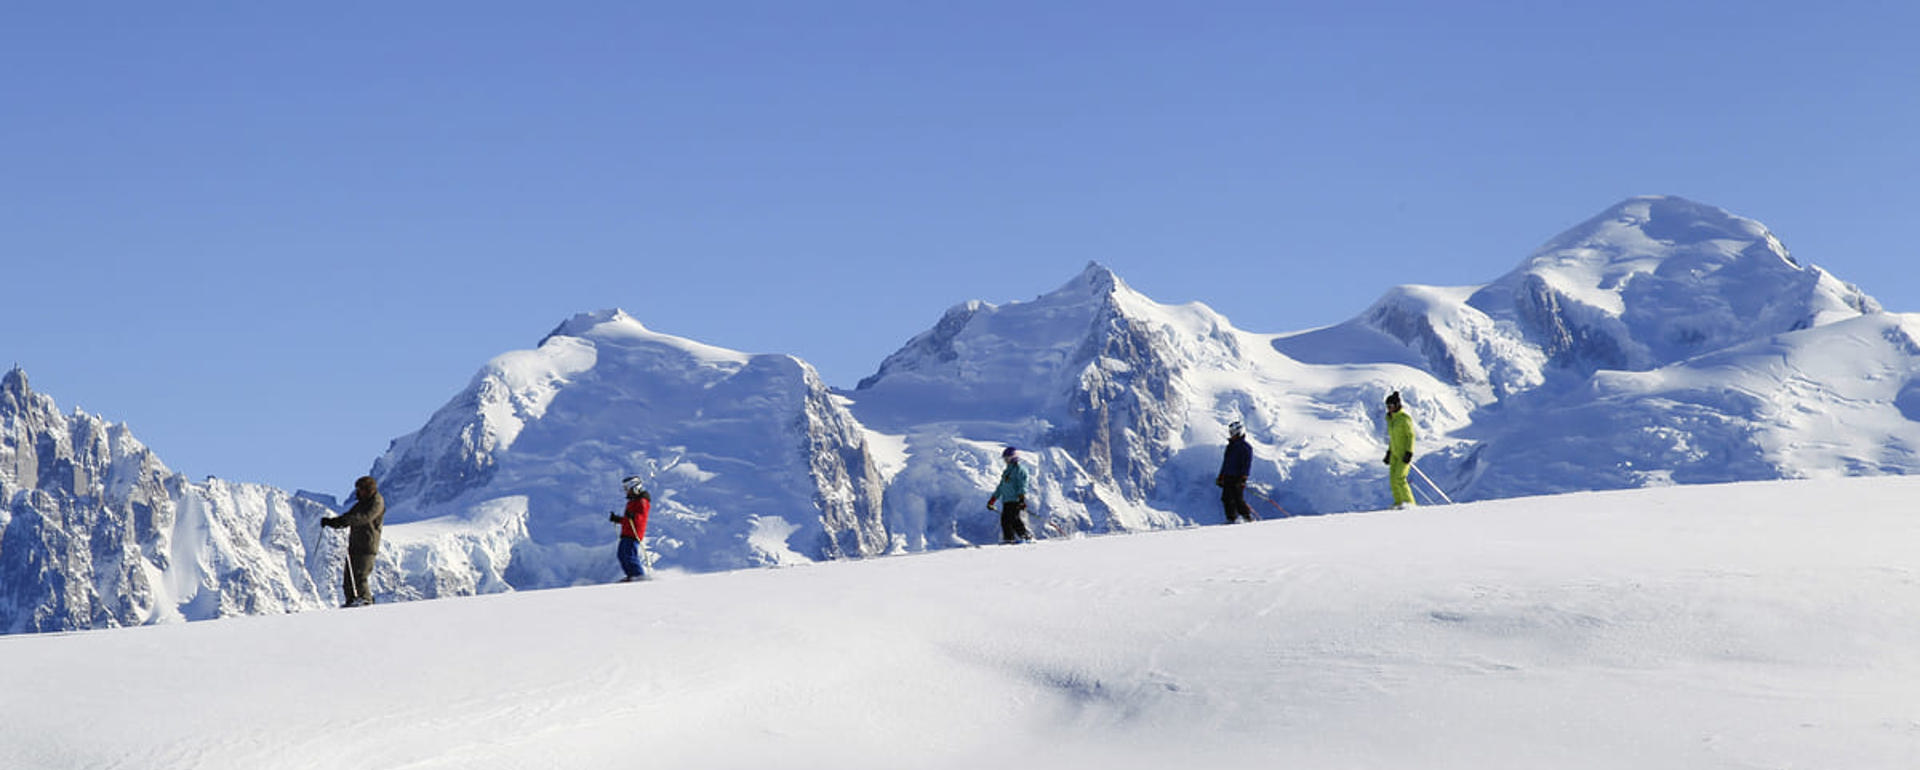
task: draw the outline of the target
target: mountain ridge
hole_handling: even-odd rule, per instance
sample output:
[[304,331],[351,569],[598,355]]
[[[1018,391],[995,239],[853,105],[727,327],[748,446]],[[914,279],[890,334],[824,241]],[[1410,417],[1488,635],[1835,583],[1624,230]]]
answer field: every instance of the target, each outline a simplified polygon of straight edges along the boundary
[[[1096,261],[1055,289],[1025,301],[956,303],[850,390],[829,389],[806,361],[782,353],[748,354],[654,331],[617,307],[570,316],[529,348],[497,355],[416,431],[393,440],[371,468],[389,499],[388,544],[375,577],[384,599],[412,599],[601,582],[614,576],[605,511],[618,504],[618,479],[640,473],[655,493],[650,545],[658,569],[699,572],[940,549],[996,541],[998,516],[980,505],[997,476],[1002,447],[1016,446],[1033,472],[1031,527],[1044,538],[1161,529],[1219,521],[1214,475],[1227,421],[1244,421],[1256,458],[1251,486],[1260,510],[1314,515],[1384,506],[1380,398],[1401,390],[1418,425],[1420,467],[1457,500],[1666,484],[1920,471],[1920,323],[1794,256],[1761,224],[1684,198],[1632,197],[1550,240],[1507,273],[1481,285],[1392,287],[1359,315],[1336,325],[1278,335],[1244,330],[1202,303],[1158,304]],[[338,569],[338,547],[313,521],[329,506],[322,496],[174,477],[124,429],[80,414],[66,423],[15,368],[0,384],[7,435],[0,458],[0,558],[17,565],[0,600],[0,630],[54,630],[326,607]],[[92,488],[97,470],[138,481],[103,496]],[[76,548],[75,527],[101,534]]]

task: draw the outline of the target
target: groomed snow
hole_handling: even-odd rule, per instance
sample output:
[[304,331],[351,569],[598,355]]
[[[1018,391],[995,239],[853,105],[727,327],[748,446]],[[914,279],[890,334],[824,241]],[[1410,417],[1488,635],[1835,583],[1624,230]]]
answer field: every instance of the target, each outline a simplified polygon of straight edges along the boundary
[[1920,524],[1912,510],[1920,479],[1874,478],[1685,487],[1498,501],[1397,513],[1352,514],[692,576],[657,581],[98,632],[0,638],[0,767],[386,768],[598,767],[1551,768],[1911,768],[1920,766]]

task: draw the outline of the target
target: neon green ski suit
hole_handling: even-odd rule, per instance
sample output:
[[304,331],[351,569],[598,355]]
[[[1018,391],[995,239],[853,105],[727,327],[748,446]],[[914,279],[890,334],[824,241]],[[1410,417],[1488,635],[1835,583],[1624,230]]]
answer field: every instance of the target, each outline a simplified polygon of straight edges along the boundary
[[1415,439],[1415,433],[1411,417],[1403,410],[1391,412],[1387,419],[1389,434],[1389,449],[1388,458],[1390,486],[1395,505],[1413,504],[1414,500],[1408,480],[1408,476]]

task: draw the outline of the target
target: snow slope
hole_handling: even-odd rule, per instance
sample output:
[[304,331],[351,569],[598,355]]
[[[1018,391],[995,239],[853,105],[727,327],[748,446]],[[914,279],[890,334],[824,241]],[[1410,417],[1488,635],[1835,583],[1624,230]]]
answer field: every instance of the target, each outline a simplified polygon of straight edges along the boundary
[[1568,393],[1541,393],[1510,410],[1485,412],[1457,435],[1475,440],[1470,450],[1430,464],[1441,479],[1479,474],[1467,492],[1480,498],[1552,492],[1576,475],[1593,488],[1850,475],[1914,474],[1920,467],[1920,416],[1908,408],[1920,386],[1920,315],[1877,313],[1760,339],[1674,365],[1641,372],[1601,371]]
[[[1337,513],[1386,507],[1382,397],[1400,389],[1418,429],[1417,467],[1456,500],[1492,499],[1573,491],[1787,478],[1920,474],[1920,316],[1885,313],[1867,294],[1792,256],[1762,224],[1678,197],[1628,199],[1546,243],[1506,275],[1476,286],[1397,286],[1348,323],[1287,335],[1243,331],[1204,304],[1162,305],[1095,262],[1056,289],[1024,302],[962,302],[894,353],[854,390],[831,391],[805,362],[788,355],[743,353],[657,332],[617,309],[573,316],[530,348],[498,355],[415,432],[397,439],[371,467],[388,497],[388,530],[373,587],[385,601],[568,586],[616,578],[611,524],[621,476],[645,475],[656,501],[647,544],[659,570],[701,572],[944,549],[998,540],[997,514],[983,507],[1008,444],[1033,468],[1029,518],[1041,539],[1174,528],[1222,521],[1215,478],[1229,421],[1244,421],[1254,453],[1250,503],[1263,515]],[[0,387],[0,632],[63,630],[314,609],[334,603],[340,539],[313,524],[331,501],[262,487],[174,477],[123,428],[83,414],[65,418],[16,371]]]
[[1920,479],[1876,478],[1697,486],[1494,501],[1406,512],[1319,517],[671,578],[637,585],[599,586],[113,631],[0,638],[0,766],[261,768],[730,767],[1407,768],[1910,768],[1920,765],[1920,522],[1909,509]]

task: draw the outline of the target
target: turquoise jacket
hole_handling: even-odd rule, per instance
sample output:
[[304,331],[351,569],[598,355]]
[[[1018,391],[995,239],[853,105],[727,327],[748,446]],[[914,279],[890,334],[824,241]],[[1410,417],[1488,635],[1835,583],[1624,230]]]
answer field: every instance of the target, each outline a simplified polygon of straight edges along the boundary
[[1003,472],[998,485],[993,495],[994,499],[1001,501],[1022,501],[1027,491],[1028,474],[1025,468],[1017,462],[1007,464]]

